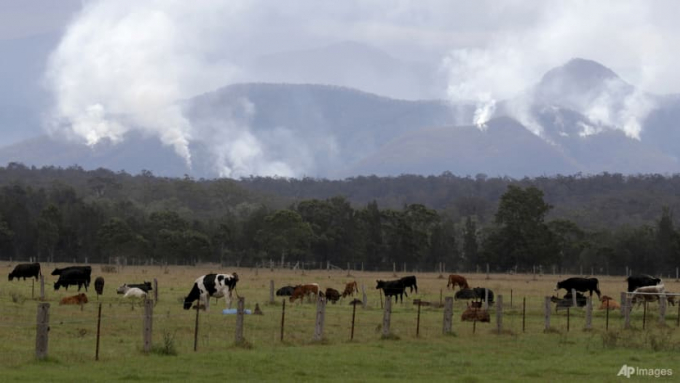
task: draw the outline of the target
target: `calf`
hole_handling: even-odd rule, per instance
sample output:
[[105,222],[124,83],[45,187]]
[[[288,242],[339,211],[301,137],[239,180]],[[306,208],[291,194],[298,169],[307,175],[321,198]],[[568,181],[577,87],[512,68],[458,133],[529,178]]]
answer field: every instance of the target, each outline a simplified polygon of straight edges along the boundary
[[572,292],[572,289],[578,292],[584,292],[589,291],[591,297],[594,290],[595,291],[599,299],[601,295],[599,288],[599,282],[597,278],[586,278],[574,277],[558,282],[555,291],[560,289],[564,289],[568,292]]
[[480,308],[469,307],[461,314],[461,321],[473,321],[486,322],[490,322],[490,316],[487,310],[480,309]]
[[400,282],[401,280],[405,288],[410,288],[410,292],[413,293],[414,288],[416,293],[418,293],[417,281],[415,276],[407,276],[405,277],[400,278]]
[[103,277],[100,276],[96,278],[94,283],[95,287],[95,290],[97,294],[97,297],[103,294],[103,290],[105,281]]
[[126,283],[122,285],[117,288],[117,294],[124,294],[127,290],[127,288],[138,288],[146,292],[147,293],[152,290],[153,290],[151,282],[145,281],[142,283],[132,284],[128,284]]
[[26,263],[16,265],[12,272],[10,272],[8,276],[8,280],[11,281],[15,278],[23,278],[24,281],[27,278],[34,278],[38,280],[41,274],[40,263]]
[[659,300],[660,296],[665,296],[665,286],[662,284],[654,286],[647,286],[639,287],[633,291],[634,294],[631,303],[633,304],[638,303],[638,308],[644,302],[653,302]]
[[76,304],[83,304],[88,303],[88,301],[87,296],[83,293],[81,293],[76,295],[68,297],[65,297],[61,299],[59,304],[61,305]]
[[358,293],[358,287],[356,281],[354,281],[346,283],[345,288],[342,294],[342,297],[353,296],[354,292]]
[[403,279],[398,280],[388,281],[377,280],[377,284],[376,289],[382,289],[384,294],[387,299],[392,299],[388,297],[395,296],[395,304],[399,299],[403,304],[403,295],[408,296],[405,290]]
[[469,286],[467,281],[465,277],[458,275],[454,274],[450,274],[448,278],[447,288],[455,289],[456,284],[457,285],[462,289],[469,289]]
[[601,310],[611,310],[620,309],[620,304],[610,297],[605,295],[601,297],[601,304],[599,308]]
[[147,296],[147,292],[141,289],[136,287],[132,287],[132,288],[128,287],[124,294],[124,298],[135,298],[146,299]]
[[332,288],[327,288],[325,292],[325,295],[326,299],[334,304],[340,299],[340,295],[339,291]]
[[649,275],[631,275],[626,280],[628,284],[628,292],[633,292],[640,287],[661,285],[661,279],[653,277]]
[[298,297],[302,302],[305,296],[311,297],[313,293],[317,298],[319,295],[319,285],[316,283],[311,283],[313,284],[299,285],[295,286],[293,293],[290,298],[289,297],[290,302],[294,302]]

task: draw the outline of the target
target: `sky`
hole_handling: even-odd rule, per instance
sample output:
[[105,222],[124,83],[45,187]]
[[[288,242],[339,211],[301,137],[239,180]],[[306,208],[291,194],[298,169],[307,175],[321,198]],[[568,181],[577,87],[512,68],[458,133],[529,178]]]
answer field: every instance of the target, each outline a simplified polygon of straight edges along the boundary
[[[49,95],[50,107],[40,111],[42,129],[93,145],[105,139],[120,143],[132,129],[157,138],[171,148],[191,166],[190,142],[213,143],[213,136],[195,129],[175,102],[239,81],[256,79],[258,74],[248,73],[247,60],[265,54],[315,48],[343,41],[355,41],[376,47],[401,60],[426,62],[444,73],[447,81],[436,85],[453,103],[472,100],[478,105],[474,123],[482,127],[498,101],[515,96],[539,80],[546,71],[576,56],[594,60],[614,70],[626,81],[645,91],[657,93],[680,93],[680,58],[675,49],[680,44],[679,2],[670,0],[650,1],[637,0],[561,1],[521,0],[492,1],[438,0],[295,0],[275,2],[264,0],[56,0],[0,0],[0,41],[31,42],[30,36],[53,34],[59,43],[44,55],[45,69],[41,76],[41,88]],[[263,159],[264,146],[246,125],[226,120],[230,145],[215,145],[214,150],[220,153],[220,175],[232,176],[250,173],[292,175],[285,163]]]

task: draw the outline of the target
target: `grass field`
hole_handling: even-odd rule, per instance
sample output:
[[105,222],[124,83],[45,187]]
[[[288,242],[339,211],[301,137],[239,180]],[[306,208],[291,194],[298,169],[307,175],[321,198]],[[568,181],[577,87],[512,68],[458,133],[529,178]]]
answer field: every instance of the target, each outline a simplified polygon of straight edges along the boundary
[[[433,273],[417,273],[419,294],[410,294],[403,304],[393,304],[390,339],[381,339],[383,313],[375,279],[393,279],[392,273],[347,272],[312,270],[304,273],[285,270],[222,269],[207,267],[127,267],[116,273],[102,273],[99,265],[93,265],[93,277],[102,276],[106,279],[105,291],[98,301],[92,288],[88,293],[89,303],[83,306],[59,306],[60,298],[75,294],[75,289],[53,291],[54,277],[49,274],[55,265],[42,264],[46,282],[46,301],[51,304],[48,360],[35,360],[36,321],[39,286],[29,281],[0,282],[0,359],[1,381],[48,381],[63,382],[86,381],[335,381],[349,382],[380,381],[594,381],[619,381],[617,374],[623,365],[649,369],[673,369],[674,376],[658,378],[677,381],[680,332],[676,324],[678,308],[670,306],[663,326],[659,324],[658,304],[651,304],[646,319],[646,330],[642,329],[642,309],[633,309],[631,330],[623,330],[623,319],[618,310],[610,312],[609,331],[605,331],[605,312],[594,309],[592,330],[585,331],[585,310],[571,309],[567,332],[567,312],[551,313],[551,331],[544,332],[544,297],[551,295],[559,276],[505,275],[465,274],[471,286],[487,287],[503,297],[503,333],[497,335],[495,307],[490,308],[491,323],[475,323],[460,321],[465,302],[454,302],[453,334],[443,335],[443,308],[421,307],[419,334],[416,330],[418,310],[411,299],[435,302],[454,294],[446,289],[446,280]],[[245,315],[244,330],[245,344],[235,345],[236,315],[223,315],[224,300],[212,300],[210,312],[199,312],[198,349],[194,352],[195,310],[183,311],[181,302],[198,276],[211,272],[236,272],[241,276],[236,291],[245,298],[246,308],[253,310],[257,302],[265,315]],[[286,303],[284,337],[281,342],[282,298],[276,297],[274,305],[269,303],[269,286],[272,279],[276,286],[314,282],[341,290],[345,282],[355,280],[366,289],[368,308],[357,306],[354,339],[350,341],[352,310],[348,299],[326,306],[323,342],[313,341],[316,312],[315,303]],[[159,299],[153,311],[153,351],[147,354],[142,351],[143,306],[114,293],[123,282],[136,283],[158,279]],[[618,298],[626,286],[622,277],[599,277],[602,293]],[[95,360],[98,302],[102,302],[102,316],[99,361]],[[669,291],[680,291],[680,283],[667,279],[666,286]],[[522,332],[522,300],[526,298],[526,324]],[[0,266],[9,274],[12,265],[3,262]]]

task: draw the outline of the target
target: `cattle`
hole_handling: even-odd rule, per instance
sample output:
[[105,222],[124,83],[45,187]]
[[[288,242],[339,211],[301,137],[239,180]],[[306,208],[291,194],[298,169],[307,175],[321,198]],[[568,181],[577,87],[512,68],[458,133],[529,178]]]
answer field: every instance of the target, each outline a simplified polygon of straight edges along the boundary
[[103,294],[103,290],[105,282],[104,278],[100,276],[96,278],[94,283],[95,287],[95,290],[98,296]]
[[128,287],[124,294],[124,298],[136,298],[145,299],[147,296],[147,292],[139,288],[135,287]]
[[603,295],[601,299],[601,304],[599,308],[601,310],[611,310],[620,309],[620,304],[610,297],[605,295]]
[[478,297],[476,293],[473,289],[468,288],[466,289],[462,289],[458,291],[454,294],[454,299],[457,300],[462,300],[477,299]]
[[480,309],[480,308],[469,307],[461,314],[461,320],[464,321],[490,322],[490,316],[487,310]]
[[325,295],[326,299],[334,304],[340,299],[340,294],[338,290],[331,288],[327,288],[325,291]]
[[295,288],[294,286],[284,286],[277,290],[276,293],[277,296],[292,296],[293,292],[294,292]]
[[631,275],[626,280],[628,284],[628,292],[634,292],[637,288],[641,287],[650,286],[655,286],[661,284],[661,279],[657,278],[647,275]]
[[76,304],[83,304],[88,303],[88,301],[87,296],[83,293],[81,293],[76,295],[68,297],[65,297],[61,299],[59,304],[61,305]]
[[41,275],[40,263],[26,263],[16,265],[12,272],[10,272],[8,276],[8,280],[11,281],[15,278],[23,278],[24,281],[27,278],[35,278],[37,281]]
[[58,290],[60,287],[64,287],[67,291],[70,285],[78,285],[78,292],[84,285],[86,292],[90,283],[91,273],[91,266],[79,266],[77,267],[71,267],[60,270],[58,274],[52,274],[55,275],[60,275],[57,281],[54,285],[54,290]]
[[665,286],[662,284],[654,286],[647,286],[639,287],[633,291],[632,304],[638,303],[638,306],[645,302],[653,302],[659,300],[660,296],[665,296]]
[[403,295],[406,295],[408,298],[408,295],[405,290],[403,279],[388,281],[377,280],[377,284],[376,289],[382,289],[383,292],[386,298],[393,296],[395,297],[395,303],[400,300],[403,302]]
[[467,281],[465,277],[458,275],[454,274],[450,274],[448,278],[447,288],[454,289],[457,284],[461,289],[469,289],[469,286]]
[[494,301],[494,295],[493,290],[482,287],[474,287],[473,290],[477,296],[479,300],[484,301],[486,298],[487,292],[488,294],[488,303],[493,305]]
[[342,294],[343,299],[344,298],[348,296],[353,296],[354,292],[358,293],[358,287],[356,281],[354,281],[346,283],[345,288]]
[[[555,311],[557,312],[560,309],[574,307],[573,304],[574,300],[571,292],[569,292],[562,298],[554,296],[550,297],[551,302],[556,303]],[[587,298],[583,294],[576,292],[576,307],[584,307],[587,303]]]
[[595,291],[599,299],[601,295],[599,288],[599,282],[597,278],[586,278],[574,277],[561,281],[559,281],[556,286],[555,291],[560,289],[564,289],[568,292],[572,292],[572,289],[578,292],[584,292],[589,291],[591,297],[594,290]]
[[407,276],[405,277],[400,278],[400,282],[401,280],[405,288],[410,288],[410,292],[413,293],[414,288],[416,293],[418,293],[417,281],[415,276]]
[[299,285],[295,286],[293,293],[289,298],[290,302],[294,302],[298,297],[302,302],[305,296],[311,297],[313,293],[317,298],[319,295],[319,286],[316,282],[311,284]]
[[126,283],[122,285],[117,288],[117,294],[124,294],[127,290],[127,288],[138,288],[146,292],[147,293],[149,293],[149,291],[153,290],[151,282],[145,281],[143,283],[131,284]]
[[192,288],[188,296],[184,298],[183,309],[189,310],[193,302],[198,299],[204,303],[207,310],[209,307],[209,298],[213,297],[217,298],[224,297],[228,309],[231,305],[231,292],[234,290],[239,279],[236,273],[230,274],[210,274],[204,275],[196,279]]

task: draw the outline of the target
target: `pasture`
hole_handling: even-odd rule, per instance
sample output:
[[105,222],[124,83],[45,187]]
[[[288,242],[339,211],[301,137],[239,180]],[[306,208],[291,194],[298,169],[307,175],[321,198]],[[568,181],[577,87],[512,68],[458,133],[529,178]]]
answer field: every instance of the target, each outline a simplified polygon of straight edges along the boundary
[[[466,302],[454,301],[453,334],[443,335],[443,308],[421,307],[420,323],[417,331],[418,307],[411,303],[414,298],[435,303],[454,293],[446,288],[448,274],[416,273],[419,293],[404,299],[404,304],[392,304],[391,338],[381,339],[383,314],[375,279],[394,279],[392,271],[383,273],[309,270],[302,271],[212,267],[144,266],[126,267],[115,273],[102,273],[100,265],[92,265],[92,281],[97,275],[105,278],[104,294],[98,300],[92,283],[87,294],[89,302],[82,306],[58,305],[61,298],[77,294],[77,289],[53,291],[54,277],[49,274],[56,265],[44,263],[46,302],[50,303],[49,357],[41,362],[35,359],[37,299],[32,299],[32,282],[2,279],[0,286],[0,365],[4,382],[15,381],[184,381],[232,380],[249,381],[472,381],[619,381],[617,374],[623,365],[641,368],[672,369],[674,376],[658,378],[671,380],[680,373],[676,355],[680,349],[680,330],[676,325],[678,306],[668,308],[665,325],[658,325],[658,304],[650,304],[647,314],[646,330],[642,330],[642,308],[633,309],[631,330],[623,330],[623,318],[618,310],[610,312],[608,332],[605,328],[605,314],[594,300],[593,330],[584,330],[585,318],[584,309],[571,308],[568,332],[566,310],[551,314],[551,331],[544,332],[544,297],[552,295],[556,282],[568,276],[490,274],[465,274],[471,287],[486,287],[503,296],[503,332],[497,335],[495,307],[490,307],[491,323],[460,322]],[[253,311],[257,303],[265,315],[245,315],[244,327],[245,344],[235,345],[236,315],[223,315],[224,299],[212,300],[209,312],[199,311],[197,352],[194,348],[196,310],[182,310],[182,302],[196,278],[209,272],[226,273],[237,272],[240,278],[235,292],[245,298],[245,308]],[[354,338],[350,342],[352,315],[351,297],[326,306],[323,341],[313,342],[316,313],[316,303],[286,303],[283,342],[281,338],[282,297],[275,297],[274,305],[269,303],[270,280],[278,287],[313,282],[342,291],[345,283],[356,279],[360,290],[364,286],[368,301],[367,308],[356,307]],[[139,283],[157,278],[159,298],[153,310],[153,351],[147,354],[142,351],[143,308],[138,301],[123,298],[115,292],[122,283]],[[626,286],[623,277],[599,277],[601,292],[617,299]],[[95,361],[98,303],[102,303],[99,361]],[[680,284],[673,279],[663,280],[668,291],[680,292]],[[523,331],[522,302],[526,297],[526,320]],[[0,263],[7,276],[14,264]],[[33,296],[39,297],[39,283],[34,284]],[[400,277],[411,273],[396,273]]]

